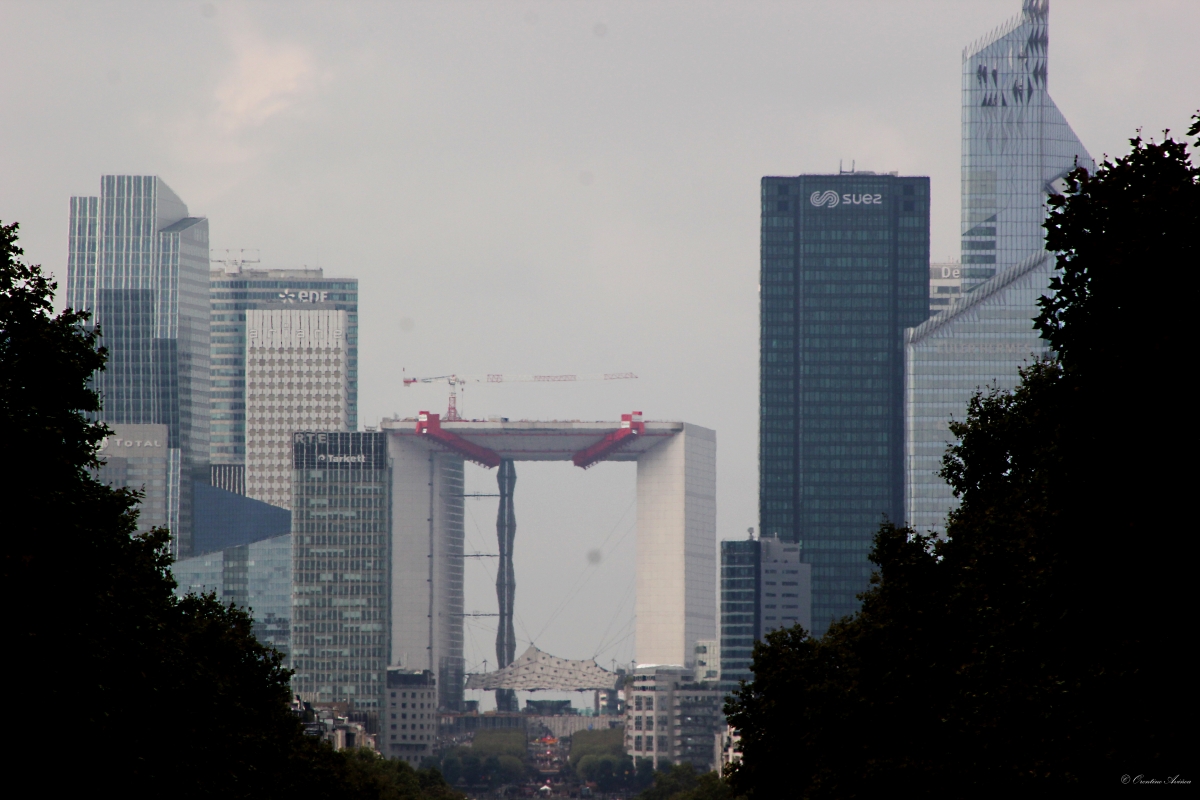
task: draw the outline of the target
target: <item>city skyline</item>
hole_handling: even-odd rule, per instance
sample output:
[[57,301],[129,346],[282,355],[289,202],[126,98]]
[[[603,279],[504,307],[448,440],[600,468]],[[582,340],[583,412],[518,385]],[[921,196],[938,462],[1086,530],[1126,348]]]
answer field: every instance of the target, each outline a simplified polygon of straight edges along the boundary
[[[753,523],[755,375],[736,361],[756,339],[756,177],[762,174],[834,169],[840,157],[863,168],[929,172],[933,178],[935,260],[954,256],[959,246],[960,47],[1019,9],[1014,3],[923,5],[782,11],[704,9],[711,16],[665,13],[637,22],[619,4],[560,11],[525,5],[466,22],[453,8],[367,20],[369,12],[333,21],[306,7],[291,24],[277,26],[270,10],[216,4],[213,18],[193,7],[100,15],[85,8],[72,19],[52,8],[6,6],[15,30],[53,29],[58,45],[36,35],[21,37],[1,57],[14,75],[35,74],[54,102],[33,100],[19,80],[4,90],[7,107],[37,123],[4,131],[2,218],[20,220],[29,258],[62,276],[65,196],[94,192],[97,174],[157,173],[214,223],[214,247],[261,247],[268,266],[324,265],[328,274],[371,280],[371,297],[364,299],[364,366],[374,377],[362,390],[362,423],[446,401],[441,387],[402,389],[398,373],[634,369],[642,377],[635,388],[484,388],[466,398],[467,414],[609,419],[626,407],[643,407],[652,418],[691,418],[720,431],[719,532],[729,538]],[[1119,151],[1134,126],[1180,128],[1197,91],[1179,43],[1196,8],[1183,2],[1156,15],[1116,5],[1055,2],[1054,96],[1094,153]],[[632,475],[599,466],[578,515],[553,504],[570,476],[523,472],[522,534],[544,545],[545,562],[518,552],[518,580],[536,579],[544,598],[567,594],[589,570],[597,576],[570,608],[581,628],[603,630],[612,616],[594,610],[624,590],[623,550],[608,550],[594,568],[585,558],[621,519],[601,498],[632,491]],[[593,644],[555,626],[537,635],[557,604],[530,596],[521,616],[540,645],[563,655],[590,656]],[[480,58],[502,81],[485,87],[515,108],[511,113],[469,88]],[[94,120],[87,141],[66,145],[60,106]],[[652,108],[685,75],[704,81],[705,93]],[[520,166],[512,171],[469,159],[460,169],[448,153],[478,146],[490,162]],[[393,52],[381,47],[392,19],[415,33]],[[152,68],[168,46],[179,54],[186,76]],[[493,588],[485,576],[471,580],[482,588],[468,606],[488,610]],[[492,475],[467,472],[468,491],[494,491]],[[1171,85],[1145,88],[1147,74],[1178,73]],[[343,46],[313,32],[320,26],[351,34]],[[264,81],[237,95],[238,76],[258,73]],[[368,95],[379,115],[345,113]],[[157,75],[186,103],[163,102]],[[481,527],[487,535],[492,513],[474,502]],[[662,41],[660,62],[641,43]],[[523,61],[528,50],[547,52],[543,61]],[[573,543],[558,541],[563,524],[571,527]],[[718,102],[730,102],[730,114],[712,115]],[[433,129],[416,137],[412,117]],[[92,66],[83,81],[73,58]],[[422,52],[420,38],[447,55]],[[630,157],[625,141],[648,155]]]

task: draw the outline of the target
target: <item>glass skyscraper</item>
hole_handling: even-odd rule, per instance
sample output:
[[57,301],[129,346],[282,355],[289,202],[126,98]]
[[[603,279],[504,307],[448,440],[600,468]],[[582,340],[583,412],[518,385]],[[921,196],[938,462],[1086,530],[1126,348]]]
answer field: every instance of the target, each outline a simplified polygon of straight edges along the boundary
[[736,690],[741,679],[751,683],[753,676],[749,670],[754,642],[761,636],[759,593],[760,565],[760,542],[752,539],[740,540],[728,540],[720,542],[721,573],[720,612],[720,670],[719,687],[723,693],[728,694]]
[[286,655],[289,650],[289,641],[292,595],[291,569],[292,563],[291,534],[285,534],[176,561],[170,568],[177,583],[176,595],[181,597],[189,593],[213,592],[223,604],[231,603],[248,610],[253,618],[253,632],[260,642],[274,647]]
[[1043,251],[1008,269],[961,298],[952,307],[906,333],[906,521],[918,531],[944,533],[946,512],[957,504],[948,484],[938,475],[943,454],[952,438],[949,432],[949,419],[965,420],[967,404],[977,389],[992,384],[1011,388],[1019,380],[1018,368],[1048,353],[1047,345],[1032,325],[1037,298],[1047,293],[1055,256]]
[[387,434],[379,432],[294,433],[293,514],[292,665],[294,690],[309,702],[350,702],[354,710],[378,714],[382,709],[390,651],[391,591],[391,471],[387,451]]
[[[357,301],[358,279],[325,278],[321,269],[254,269],[242,267],[235,272],[214,269],[211,274],[211,358],[213,382],[210,460],[212,464],[244,467],[246,456],[246,381],[247,311],[296,309],[345,311],[347,320],[345,333],[347,393],[346,402],[346,428],[357,429]],[[230,479],[244,491],[244,475]]]
[[903,331],[926,320],[929,307],[929,179],[924,177],[858,172],[794,177],[767,177],[762,179],[760,411],[760,526],[763,534],[801,545],[800,561],[812,565],[812,619],[814,634],[822,634],[832,620],[854,612],[859,605],[855,595],[867,587],[871,568],[866,556],[883,514],[899,522],[903,513]]
[[177,557],[191,554],[193,479],[205,479],[209,452],[209,221],[191,216],[182,200],[157,176],[102,176],[100,197],[71,197],[66,295],[68,307],[94,312],[93,322],[101,327],[109,356],[106,369],[95,376],[103,404],[100,420],[123,425],[167,425],[168,474],[166,489],[166,522],[174,535],[173,548]]
[[1048,95],[1048,0],[1025,0],[1021,14],[963,51],[962,235],[962,292],[933,319],[906,334],[906,462],[905,519],[918,530],[944,533],[946,513],[957,504],[948,486],[937,474],[950,437],[947,424],[952,417],[963,420],[974,391],[992,386],[1011,389],[1019,379],[1018,368],[1049,352],[1031,325],[1038,312],[1037,298],[1047,292],[1055,258],[1044,250],[1046,198],[1065,189],[1064,176],[1077,165],[1094,171],[1094,162]]
[[1064,176],[1078,165],[1094,171],[1094,162],[1048,94],[1048,24],[1049,0],[1024,0],[1022,13],[992,33],[963,49],[961,261],[964,269],[963,292],[968,292],[1002,270],[1043,249],[1047,193],[1061,191]]

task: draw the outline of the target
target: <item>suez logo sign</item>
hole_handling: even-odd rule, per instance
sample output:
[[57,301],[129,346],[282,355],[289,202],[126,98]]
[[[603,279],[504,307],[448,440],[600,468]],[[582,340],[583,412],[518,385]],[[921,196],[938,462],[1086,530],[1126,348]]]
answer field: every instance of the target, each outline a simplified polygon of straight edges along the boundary
[[882,194],[839,194],[831,190],[827,190],[823,192],[818,191],[811,193],[810,202],[814,207],[826,207],[833,208],[839,205],[866,204],[882,204]]

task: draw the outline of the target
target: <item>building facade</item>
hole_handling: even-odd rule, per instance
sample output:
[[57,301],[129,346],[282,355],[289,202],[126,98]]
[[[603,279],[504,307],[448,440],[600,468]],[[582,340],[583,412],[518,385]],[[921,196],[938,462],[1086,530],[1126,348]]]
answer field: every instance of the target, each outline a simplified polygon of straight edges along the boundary
[[858,610],[857,594],[866,589],[871,569],[866,556],[883,514],[898,522],[903,516],[903,329],[920,324],[928,317],[929,221],[929,180],[925,177],[864,173],[762,178],[760,429],[760,527],[763,534],[801,545],[801,561],[812,565],[812,630],[821,635],[833,620]]
[[1048,28],[1049,0],[1024,0],[1021,14],[964,49],[962,64],[962,173],[961,252],[964,291],[969,292],[1004,269],[1043,249],[1047,194],[1063,191],[1064,177],[1077,165],[1094,172],[1094,162],[1048,94]]
[[461,456],[413,438],[388,435],[388,446],[392,467],[393,527],[392,568],[391,665],[418,672],[429,671],[437,680],[439,708],[446,711],[461,711],[465,678],[464,639],[464,557],[464,461]]
[[1094,172],[1095,164],[1048,94],[1048,0],[1025,0],[1020,15],[966,48],[963,53],[962,246],[962,294],[934,319],[906,333],[906,423],[905,519],[918,530],[944,533],[947,513],[958,503],[937,473],[950,436],[947,426],[951,418],[964,420],[973,392],[989,387],[1010,389],[1019,381],[1019,367],[1049,353],[1031,326],[1038,313],[1037,298],[1047,293],[1054,264],[1043,249],[1048,196],[1065,190],[1064,176],[1078,166]]
[[636,669],[625,686],[625,750],[633,759],[650,758],[657,769],[661,765],[691,763],[700,773],[719,769],[723,741],[726,728],[722,711],[723,694],[709,683],[695,683],[691,671],[680,666],[646,665]]
[[740,681],[752,682],[753,678],[750,668],[753,645],[761,636],[759,589],[761,546],[757,539],[721,541],[720,546],[721,571],[720,576],[720,689],[724,695],[737,691]]
[[[358,382],[357,313],[358,279],[325,278],[321,269],[253,269],[240,266],[234,270],[215,269],[210,272],[211,322],[211,362],[212,378],[211,401],[210,464],[244,468],[246,457],[246,380],[247,312],[251,310],[301,309],[346,312],[344,328],[346,395],[345,426],[347,430],[357,430],[357,388]],[[236,483],[239,479],[230,475],[226,482]],[[229,486],[214,479],[214,485]],[[221,476],[233,471],[226,468]]]
[[704,682],[716,685],[720,680],[720,668],[721,664],[719,643],[718,639],[696,641],[694,648],[693,678],[694,682]]
[[139,513],[137,532],[146,532],[155,527],[167,526],[169,522],[169,495],[171,458],[167,425],[127,425],[111,424],[112,433],[101,442],[98,454],[103,463],[96,476],[102,483],[117,488],[128,488],[143,493],[138,509]]
[[327,309],[280,308],[267,310],[253,309],[246,311],[245,377],[246,425],[246,496],[283,508],[291,509],[293,434],[298,431],[348,431],[350,400],[348,369],[347,312]]
[[107,175],[102,177],[100,197],[71,197],[66,294],[68,307],[89,311],[104,335],[100,343],[109,350],[106,369],[96,374],[95,383],[103,404],[99,419],[114,425],[166,425],[169,468],[166,490],[166,523],[173,533],[172,548],[178,558],[191,553],[193,480],[206,478],[209,449],[209,221],[189,215],[186,205],[158,176]]
[[349,703],[354,711],[378,714],[383,710],[390,643],[392,574],[391,499],[391,472],[385,434],[373,432],[300,432],[293,434],[292,589],[291,647],[294,691],[307,703]]
[[194,487],[196,502],[196,513],[193,551],[195,556],[289,534],[291,530],[291,511],[218,487],[197,482]]
[[949,430],[950,419],[964,420],[971,397],[979,390],[992,386],[1011,388],[1019,381],[1019,368],[1050,354],[1046,343],[1032,326],[1038,298],[1047,293],[1055,261],[1053,254],[1040,252],[982,284],[939,315],[906,332],[906,519],[917,531],[945,534],[946,514],[959,503],[940,474],[943,454],[954,439]]
[[962,294],[962,283],[963,269],[961,263],[956,261],[931,264],[929,277],[930,305],[929,313],[931,317],[947,309]]
[[242,545],[229,547],[173,562],[170,570],[177,583],[176,595],[182,597],[190,593],[200,594],[212,591],[223,604],[232,603],[247,610],[253,618],[253,633],[261,643],[274,647],[286,656],[290,650],[290,626],[292,598],[291,572],[292,568],[291,535],[285,534]]
[[686,423],[681,432],[646,452],[637,461],[637,543],[638,563],[635,600],[635,651],[638,663],[681,663],[691,667],[694,641],[716,638],[716,553],[714,548],[716,520],[715,496],[716,432]]
[[407,670],[393,666],[387,670],[387,690],[386,705],[380,727],[380,752],[390,758],[404,760],[414,767],[418,767],[423,759],[432,755],[437,744],[438,702],[436,679],[432,672]]
[[782,541],[774,537],[763,537],[760,542],[760,573],[758,581],[761,628],[760,637],[773,630],[801,625],[806,631],[811,631],[812,621],[812,598],[811,579],[812,565],[801,562],[799,545]]

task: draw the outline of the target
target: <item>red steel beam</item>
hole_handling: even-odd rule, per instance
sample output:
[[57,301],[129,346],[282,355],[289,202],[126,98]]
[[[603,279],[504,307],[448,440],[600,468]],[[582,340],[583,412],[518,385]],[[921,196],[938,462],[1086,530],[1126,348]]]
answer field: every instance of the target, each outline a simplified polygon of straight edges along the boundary
[[572,461],[578,467],[585,469],[603,460],[613,453],[633,441],[634,437],[645,433],[645,427],[640,410],[621,416],[621,425],[619,429],[606,435],[599,441],[585,449],[574,454]]
[[449,431],[442,429],[440,423],[440,415],[421,410],[418,415],[416,430],[418,434],[432,438],[450,450],[476,463],[488,468],[497,467],[501,464],[501,457],[492,450],[475,444]]

